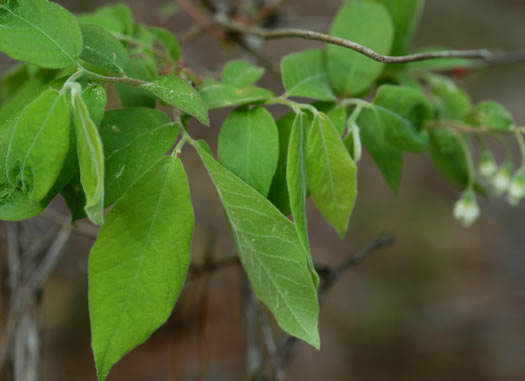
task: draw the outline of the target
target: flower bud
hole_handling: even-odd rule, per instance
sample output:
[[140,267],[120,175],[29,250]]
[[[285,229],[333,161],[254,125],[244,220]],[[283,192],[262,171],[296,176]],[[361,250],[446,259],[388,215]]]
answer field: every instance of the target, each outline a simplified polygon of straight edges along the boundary
[[360,131],[358,126],[356,123],[352,123],[350,127],[350,131],[352,135],[353,147],[353,158],[356,163],[360,160],[362,153],[362,145],[360,135]]
[[522,167],[514,176],[510,184],[508,191],[507,199],[510,204],[515,206],[519,205],[521,199],[525,198],[525,167]]
[[455,204],[453,213],[455,218],[464,226],[467,227],[473,224],[480,215],[480,210],[476,198],[475,194],[473,190],[466,190],[461,197]]
[[502,165],[493,178],[492,184],[494,188],[496,195],[500,196],[504,194],[507,190],[511,182],[513,174],[513,166],[512,162],[508,161]]
[[497,164],[493,156],[491,150],[486,149],[482,152],[479,167],[479,172],[483,177],[488,179],[493,177],[496,173],[498,169]]

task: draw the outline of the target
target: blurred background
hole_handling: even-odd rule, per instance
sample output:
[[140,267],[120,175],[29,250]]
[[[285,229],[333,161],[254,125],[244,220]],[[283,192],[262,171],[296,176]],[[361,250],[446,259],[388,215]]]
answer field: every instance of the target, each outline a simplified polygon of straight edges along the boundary
[[[426,156],[407,155],[400,194],[393,196],[373,162],[365,154],[359,169],[359,195],[347,237],[343,240],[324,222],[312,204],[308,205],[311,244],[315,260],[325,265],[336,265],[383,232],[392,232],[396,238],[395,244],[376,253],[359,266],[349,271],[331,291],[322,308],[320,324],[323,349],[319,352],[302,343],[290,364],[288,380],[334,380],[383,381],[436,380],[525,381],[525,207],[511,207],[504,200],[480,199],[482,216],[472,228],[464,229],[452,218],[452,207],[462,192],[442,178]],[[188,280],[170,320],[144,344],[132,352],[114,367],[109,377],[110,381],[169,380],[243,380],[245,348],[243,318],[242,274],[237,267],[229,267],[206,277]],[[41,318],[43,347],[42,381],[96,380],[95,368],[91,352],[87,297],[87,261],[95,230],[83,222],[84,230],[74,231],[65,248],[65,253],[43,289]],[[414,46],[438,45],[461,49],[482,47],[497,50],[523,50],[525,46],[525,2],[518,0],[428,0]],[[189,177],[196,218],[192,255],[196,264],[207,251],[217,259],[230,256],[235,250],[217,195],[201,163],[191,150],[184,150],[183,158]],[[490,99],[503,103],[514,114],[517,125],[525,125],[525,64],[493,67],[461,78],[458,83],[471,94],[475,102]],[[288,0],[279,11],[278,25],[299,27],[326,32],[342,0]],[[188,65],[200,73],[216,75],[227,60],[238,57],[249,58],[242,49],[222,45],[205,35],[181,46]],[[168,16],[165,0],[128,0],[138,22],[165,27],[180,35],[194,23],[182,10]],[[262,53],[268,61],[278,63],[281,57],[292,52],[322,45],[316,42],[297,40],[268,41]],[[28,234],[44,234],[67,214],[64,203],[58,199],[45,214],[22,226]],[[212,128],[192,126],[193,135],[214,141],[228,110],[211,112]],[[62,5],[74,12],[88,12],[110,1],[60,0]],[[266,73],[262,84],[280,93],[283,87],[274,76]],[[13,62],[0,54],[0,70],[6,70]],[[6,235],[2,228],[2,257],[6,249]],[[282,115],[285,110],[274,108],[276,116]]]

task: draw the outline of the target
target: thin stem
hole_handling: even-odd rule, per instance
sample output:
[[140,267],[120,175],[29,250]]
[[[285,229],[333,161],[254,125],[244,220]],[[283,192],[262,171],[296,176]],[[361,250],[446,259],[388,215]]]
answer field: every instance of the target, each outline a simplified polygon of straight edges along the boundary
[[175,63],[171,57],[166,51],[157,49],[151,48],[147,46],[139,40],[129,36],[118,33],[112,32],[113,36],[121,41],[127,42],[136,46],[145,51],[149,52],[155,55],[160,58],[165,59],[171,63]]
[[357,119],[359,116],[364,107],[362,104],[360,104],[356,106],[356,107],[349,118],[347,122],[348,125],[352,125],[356,123]]
[[458,137],[458,140],[464,153],[467,164],[468,176],[468,189],[472,189],[474,188],[475,180],[475,169],[474,164],[470,150],[466,141],[464,137],[461,133],[457,133]]
[[78,71],[74,73],[67,79],[63,85],[61,90],[60,93],[63,94],[71,87],[72,83],[86,73],[82,67],[79,67]]
[[101,75],[97,73],[88,70],[82,67],[83,72],[92,79],[104,82],[117,83],[121,83],[128,84],[136,86],[142,86],[148,84],[149,82],[144,81],[127,77],[114,77]]
[[[182,148],[188,140],[189,135],[187,134],[183,135],[182,137],[176,146],[172,154],[173,157],[179,157],[179,156],[181,152]],[[184,127],[180,127],[182,128],[183,131],[184,129]]]
[[515,133],[517,141],[519,146],[522,159],[522,167],[525,167],[525,143],[521,132],[520,131],[516,131]]
[[222,14],[218,14],[212,19],[215,23],[229,30],[241,33],[255,35],[265,39],[298,38],[321,41],[327,43],[344,47],[355,51],[379,62],[396,64],[435,59],[452,58],[457,58],[476,59],[488,62],[497,59],[501,59],[502,54],[496,54],[486,49],[470,50],[456,50],[421,53],[404,56],[388,56],[380,54],[369,48],[356,42],[317,32],[307,30],[292,28],[283,28],[270,30],[243,24],[234,21]]
[[301,109],[305,109],[311,111],[315,116],[318,112],[318,111],[315,107],[310,104],[305,104],[296,102],[289,99],[286,99],[285,96],[271,98],[267,100],[262,104],[271,105],[282,105],[287,106],[291,108],[297,113],[299,113]]
[[492,128],[485,126],[472,126],[464,125],[459,122],[455,121],[439,120],[441,121],[431,121],[425,124],[424,128],[428,129],[445,128],[455,131],[459,133],[477,134],[484,135],[496,135],[513,134],[517,132],[525,133],[525,127],[513,127],[509,129],[504,130],[500,130]]
[[502,144],[504,147],[506,153],[507,161],[509,162],[513,162],[513,150],[511,147],[511,146],[505,136],[498,135],[497,138]]
[[348,99],[343,99],[339,101],[339,105],[343,107],[347,107],[354,106],[364,108],[372,108],[373,106],[371,103],[363,99],[353,98],[346,98]]

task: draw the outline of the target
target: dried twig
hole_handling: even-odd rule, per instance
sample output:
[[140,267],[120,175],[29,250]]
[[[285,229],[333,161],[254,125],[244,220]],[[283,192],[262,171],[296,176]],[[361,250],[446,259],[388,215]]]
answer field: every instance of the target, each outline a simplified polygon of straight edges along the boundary
[[356,42],[325,34],[308,30],[292,28],[266,29],[240,23],[230,19],[222,14],[216,14],[213,19],[214,23],[230,31],[258,36],[265,39],[299,38],[319,41],[348,48],[364,55],[378,62],[396,64],[436,59],[451,58],[460,58],[480,60],[489,63],[496,63],[505,62],[510,59],[513,62],[525,60],[525,52],[519,52],[497,53],[485,49],[469,50],[454,50],[413,54],[404,56],[389,56],[380,54],[369,48]]
[[274,2],[261,9],[260,10],[258,14],[251,20],[249,22],[250,25],[256,25],[260,23],[269,17],[277,12],[288,0],[275,0]]
[[511,128],[504,130],[500,129],[496,129],[485,126],[470,126],[459,123],[461,122],[450,120],[441,120],[428,122],[424,125],[424,129],[437,129],[444,128],[455,131],[459,133],[465,133],[478,135],[497,134],[506,134],[525,133],[525,127],[521,127],[515,126]]
[[[220,30],[214,29],[211,21],[208,16],[203,13],[189,0],[178,0],[178,3],[183,10],[203,29],[208,31],[213,37],[220,41],[224,40],[224,33]],[[187,38],[189,36],[184,36]]]
[[0,353],[0,372],[4,370],[7,360],[11,360],[15,381],[36,381],[38,377],[38,371],[40,360],[40,341],[38,329],[38,310],[39,298],[38,294],[44,281],[55,266],[73,229],[68,220],[63,219],[61,227],[43,258],[40,262],[34,263],[37,259],[37,254],[44,249],[49,239],[45,236],[36,245],[32,246],[22,254],[20,250],[18,227],[14,223],[8,225],[8,234],[10,251],[9,262],[11,293],[10,307],[6,322]]

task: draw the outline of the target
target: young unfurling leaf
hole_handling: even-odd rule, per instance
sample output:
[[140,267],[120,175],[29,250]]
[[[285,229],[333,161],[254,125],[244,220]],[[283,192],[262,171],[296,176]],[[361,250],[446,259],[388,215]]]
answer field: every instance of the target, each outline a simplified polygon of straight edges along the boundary
[[100,225],[103,223],[104,195],[104,154],[101,140],[96,126],[91,118],[87,107],[82,97],[79,85],[72,87],[72,103],[73,107],[77,144],[77,152],[80,170],[80,178],[83,190],[86,197],[86,204],[84,208],[86,213],[93,223]]

